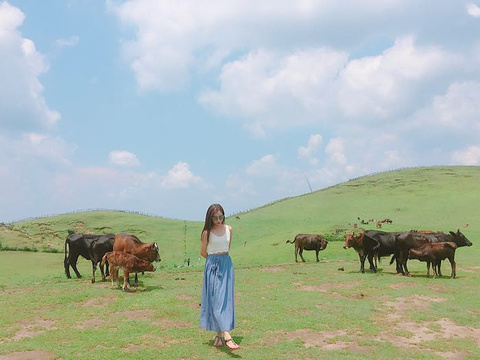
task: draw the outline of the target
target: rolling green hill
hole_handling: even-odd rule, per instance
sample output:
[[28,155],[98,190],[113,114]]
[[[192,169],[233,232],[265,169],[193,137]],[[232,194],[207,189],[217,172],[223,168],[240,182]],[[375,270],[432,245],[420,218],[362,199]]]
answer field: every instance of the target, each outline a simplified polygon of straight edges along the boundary
[[[414,229],[427,229],[448,231],[460,229],[473,243],[480,233],[480,166],[442,166],[404,169],[362,177],[305,195],[281,200],[250,211],[229,217],[226,222],[234,227],[234,243],[232,248],[237,264],[245,266],[289,262],[293,260],[293,245],[284,243],[288,239],[292,239],[298,233],[319,233],[325,235],[330,241],[329,247],[341,245],[333,240],[343,240],[345,231],[354,230],[354,223],[366,229],[375,229],[375,223],[370,221],[368,225],[361,225],[359,219],[373,220],[391,219],[393,223],[383,224],[382,231],[396,231]],[[137,235],[144,242],[157,241],[160,247],[164,267],[183,265],[186,258],[191,258],[193,267],[198,265],[199,236],[203,223],[169,219],[116,211],[89,211],[23,221],[0,226],[0,243],[3,248],[36,249],[43,251],[63,251],[64,241],[69,231],[95,233],[109,233],[128,232]],[[314,255],[306,252],[307,261],[313,261]],[[321,256],[329,258],[328,248]]]

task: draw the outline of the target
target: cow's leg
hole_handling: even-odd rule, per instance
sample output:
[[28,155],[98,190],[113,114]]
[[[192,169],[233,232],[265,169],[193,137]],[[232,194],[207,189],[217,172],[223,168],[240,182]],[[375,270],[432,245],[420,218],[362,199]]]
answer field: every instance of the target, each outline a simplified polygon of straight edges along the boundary
[[303,262],[305,262],[304,258],[303,257],[303,248],[300,248],[299,250],[299,254]]
[[110,278],[111,278],[112,287],[114,290],[117,286],[118,278],[118,268],[115,266],[111,266],[111,274]]
[[298,258],[297,257],[299,249],[296,243],[295,245],[294,253],[295,255],[295,262],[298,262]]
[[123,274],[124,280],[122,289],[125,291],[128,291],[129,285],[129,273],[128,271],[124,269],[123,272]]
[[100,269],[102,280],[103,281],[105,281],[106,277],[104,269],[107,268],[108,268],[108,261],[105,267],[100,263],[99,267]]
[[449,259],[451,266],[452,269],[451,274],[451,279],[456,278],[456,263],[454,259],[454,257],[450,258]]
[[109,276],[109,266],[108,261],[105,265],[105,277],[108,276]]
[[438,272],[437,270],[438,276],[442,277],[441,268],[441,262],[442,262],[441,260],[437,260],[435,265],[438,266]]
[[359,254],[360,264],[360,270],[363,274],[365,272],[364,267],[365,259],[366,259],[365,255],[363,255]]
[[374,255],[370,253],[367,256],[370,266],[370,270],[374,272],[375,274],[377,271],[377,270],[375,266],[374,267],[373,258]]
[[407,260],[409,259],[405,258],[403,264],[404,270],[405,268],[405,274],[403,274],[410,277],[412,275],[409,272],[408,268],[407,267]]
[[317,248],[316,253],[316,261],[319,262],[319,251]]
[[66,275],[69,280],[71,278],[70,271],[70,257],[69,257],[64,259],[64,266]]
[[135,271],[134,280],[134,286],[137,287],[138,285],[138,275]]
[[[427,279],[430,275],[430,263],[431,262],[427,261]],[[432,266],[435,267],[435,265]]]
[[97,266],[97,262],[95,260],[91,260],[92,262],[92,275],[91,282],[94,283],[95,283],[95,274]]
[[77,263],[79,255],[76,255],[78,256],[72,258],[70,262],[70,264],[75,273],[78,279],[82,277],[77,268]]

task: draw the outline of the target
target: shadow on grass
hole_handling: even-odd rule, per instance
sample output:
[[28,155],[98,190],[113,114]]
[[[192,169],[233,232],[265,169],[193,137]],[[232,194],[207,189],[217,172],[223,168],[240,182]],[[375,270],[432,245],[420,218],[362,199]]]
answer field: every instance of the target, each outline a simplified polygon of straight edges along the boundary
[[[240,336],[233,336],[234,340],[240,347],[240,349],[236,350],[231,350],[226,346],[224,345],[216,348],[217,350],[222,352],[228,355],[233,358],[237,358],[241,359],[243,357],[237,352],[241,352],[242,348],[241,344],[244,337]],[[204,342],[205,345],[213,347],[214,341],[213,339],[208,341]]]

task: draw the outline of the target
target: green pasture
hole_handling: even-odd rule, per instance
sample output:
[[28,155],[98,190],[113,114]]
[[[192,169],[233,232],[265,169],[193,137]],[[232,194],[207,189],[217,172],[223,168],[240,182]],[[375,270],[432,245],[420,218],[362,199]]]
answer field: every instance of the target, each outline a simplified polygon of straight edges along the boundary
[[[232,335],[242,348],[234,353],[212,346],[213,334],[199,329],[198,320],[204,259],[199,259],[199,236],[203,223],[111,211],[96,211],[61,215],[1,225],[0,228],[0,299],[0,359],[77,359],[207,359],[228,358],[259,359],[452,359],[480,359],[479,295],[480,167],[434,167],[409,169],[367,176],[302,196],[282,200],[241,214],[230,214],[226,222],[234,227],[234,242],[231,251],[236,270],[236,304],[237,326]],[[462,231],[473,243],[473,247],[457,249],[457,279],[426,277],[426,265],[415,260],[408,263],[413,277],[398,276],[387,258],[381,261],[378,273],[360,273],[357,253],[342,248],[345,231],[353,230],[358,217],[365,220],[390,218],[394,222],[381,227],[386,231],[421,229]],[[82,279],[66,279],[63,268],[63,245],[69,230],[94,233],[132,232],[145,242],[158,241],[163,261],[156,264],[158,271],[140,276],[139,287],[129,292],[112,289],[110,282],[90,283],[91,263],[83,259],[77,261]],[[316,264],[313,252],[304,252],[307,263],[295,263],[293,245],[284,243],[300,232],[324,234],[329,240],[328,248],[320,254],[321,261]],[[451,274],[448,260],[443,266],[444,275]],[[362,227],[373,230],[376,225],[371,223]],[[190,257],[190,267],[184,262]]]

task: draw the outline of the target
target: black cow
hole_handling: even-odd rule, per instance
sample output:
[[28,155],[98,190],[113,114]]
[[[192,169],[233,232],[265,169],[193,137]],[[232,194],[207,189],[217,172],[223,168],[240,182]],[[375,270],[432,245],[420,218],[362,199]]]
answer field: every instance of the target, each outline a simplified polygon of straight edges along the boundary
[[91,235],[79,233],[74,233],[68,235],[65,242],[65,250],[64,265],[65,271],[67,278],[71,278],[70,271],[69,267],[71,266],[77,276],[77,278],[81,278],[81,275],[78,270],[76,265],[79,256],[83,257],[87,260],[91,260],[90,249],[90,244],[100,236],[96,235]]
[[[448,233],[439,232],[429,233],[422,233],[414,231],[407,232],[397,236],[395,243],[395,255],[399,264],[401,273],[408,276],[410,275],[407,266],[407,262],[410,249],[419,247],[426,243],[453,242],[459,247],[466,246],[471,246],[472,244],[458,229],[456,233],[451,231]],[[441,271],[441,260],[438,260],[433,266],[438,268],[437,272],[439,276],[442,276]]]
[[107,261],[105,267],[105,273],[104,271],[104,267],[101,263],[103,256],[108,252],[113,251],[113,245],[115,237],[115,234],[106,234],[108,235],[103,235],[93,241],[90,245],[90,256],[92,263],[92,277],[91,282],[95,284],[95,274],[97,265],[99,265],[103,282],[105,279],[109,274],[109,264]]
[[[77,233],[73,233],[68,235],[65,241],[65,250],[64,265],[65,271],[67,278],[71,278],[70,271],[70,265],[78,278],[81,278],[81,274],[79,272],[77,268],[77,261],[79,256],[83,257],[87,260],[92,260],[92,268],[94,264],[94,260],[92,259],[91,248],[92,243],[99,239],[103,235],[87,234]],[[96,262],[101,261],[101,256],[100,259]]]
[[295,261],[298,262],[297,257],[298,253],[304,263],[305,261],[302,254],[304,250],[316,250],[316,261],[319,262],[319,258],[318,257],[319,251],[323,250],[327,247],[328,241],[320,235],[316,234],[297,234],[293,242],[288,240],[287,239],[286,243],[295,243]]
[[[401,232],[386,232],[378,230],[368,230],[364,232],[363,243],[365,254],[368,259],[370,266],[370,270],[377,272],[377,266],[373,262],[374,257],[377,256],[380,260],[382,256],[383,257],[393,255],[395,252],[394,243],[395,245],[395,239],[397,235],[401,234]],[[395,256],[393,256],[390,263],[391,263],[395,260]],[[397,272],[399,272],[399,266],[397,261]]]

